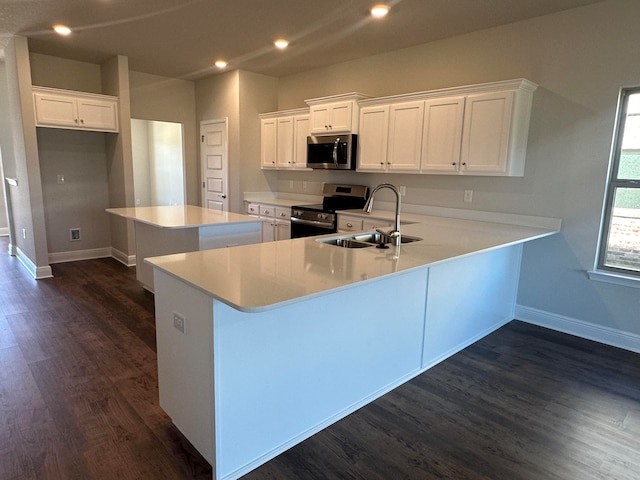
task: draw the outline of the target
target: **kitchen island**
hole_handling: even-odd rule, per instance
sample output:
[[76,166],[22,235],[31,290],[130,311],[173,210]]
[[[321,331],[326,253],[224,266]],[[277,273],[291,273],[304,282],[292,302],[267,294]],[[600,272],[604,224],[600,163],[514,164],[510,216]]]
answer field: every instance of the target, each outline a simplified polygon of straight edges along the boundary
[[403,226],[403,234],[423,239],[384,250],[373,246],[351,250],[326,243],[327,237],[306,238],[146,259],[154,268],[156,291],[156,318],[160,404],[176,425],[213,466],[215,479],[235,479],[514,319],[522,244],[559,232],[559,222],[550,221],[544,226],[516,225],[437,217],[421,217],[419,223]]
[[251,216],[219,211],[191,205],[181,205],[177,206],[160,206],[106,209],[108,213],[126,218],[134,221],[136,252],[136,278],[147,290],[154,291],[152,267],[144,263],[145,258],[154,256],[257,243],[261,242],[261,224],[259,220]]

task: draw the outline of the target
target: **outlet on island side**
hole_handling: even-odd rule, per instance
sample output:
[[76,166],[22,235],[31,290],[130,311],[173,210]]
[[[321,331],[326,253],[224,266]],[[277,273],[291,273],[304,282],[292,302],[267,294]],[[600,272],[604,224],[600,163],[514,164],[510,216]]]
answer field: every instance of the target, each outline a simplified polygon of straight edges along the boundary
[[173,312],[173,324],[174,328],[184,334],[185,333],[186,325],[186,317],[176,312]]
[[464,190],[464,192],[463,201],[469,203],[473,201],[473,190]]

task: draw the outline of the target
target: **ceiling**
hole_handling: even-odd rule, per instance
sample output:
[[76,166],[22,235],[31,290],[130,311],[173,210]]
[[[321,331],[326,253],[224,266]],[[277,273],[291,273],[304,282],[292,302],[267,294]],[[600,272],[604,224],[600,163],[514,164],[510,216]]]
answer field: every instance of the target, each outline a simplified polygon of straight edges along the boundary
[[[278,77],[509,23],[598,2],[604,0],[391,0],[384,2],[372,0],[50,0],[0,0],[0,50],[4,48],[12,35],[21,35],[29,38],[30,51],[99,64],[117,54],[128,56],[130,70],[178,78],[193,79],[220,71],[211,64],[221,57],[229,62],[227,69],[241,69]],[[372,19],[367,13],[374,3],[385,3],[393,7],[384,19]],[[57,22],[70,26],[74,32],[68,37],[57,36],[50,27]],[[291,45],[284,51],[277,50],[272,43],[279,36],[288,39]]]

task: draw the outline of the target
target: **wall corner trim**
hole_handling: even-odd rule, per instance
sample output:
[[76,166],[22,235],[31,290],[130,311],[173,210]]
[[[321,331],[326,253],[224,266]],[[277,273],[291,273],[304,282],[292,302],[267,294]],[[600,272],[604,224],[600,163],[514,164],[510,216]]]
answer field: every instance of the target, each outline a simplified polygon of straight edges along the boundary
[[50,265],[42,266],[38,266],[33,263],[31,259],[24,254],[17,246],[16,248],[16,255],[20,262],[28,271],[33,277],[33,278],[38,280],[40,279],[51,278],[53,277],[52,270]]

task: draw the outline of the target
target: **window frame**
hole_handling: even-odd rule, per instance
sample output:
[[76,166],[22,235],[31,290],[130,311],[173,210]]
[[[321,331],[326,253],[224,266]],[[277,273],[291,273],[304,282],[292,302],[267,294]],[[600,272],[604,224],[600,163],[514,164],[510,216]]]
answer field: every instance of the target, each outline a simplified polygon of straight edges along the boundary
[[640,281],[640,270],[629,269],[609,266],[605,264],[610,233],[616,192],[620,188],[627,188],[640,189],[640,180],[619,179],[618,175],[622,153],[622,144],[628,109],[628,100],[631,95],[640,93],[640,86],[625,87],[620,90],[610,158],[599,236],[598,249],[596,258],[595,271],[590,273],[611,274],[633,280]]

